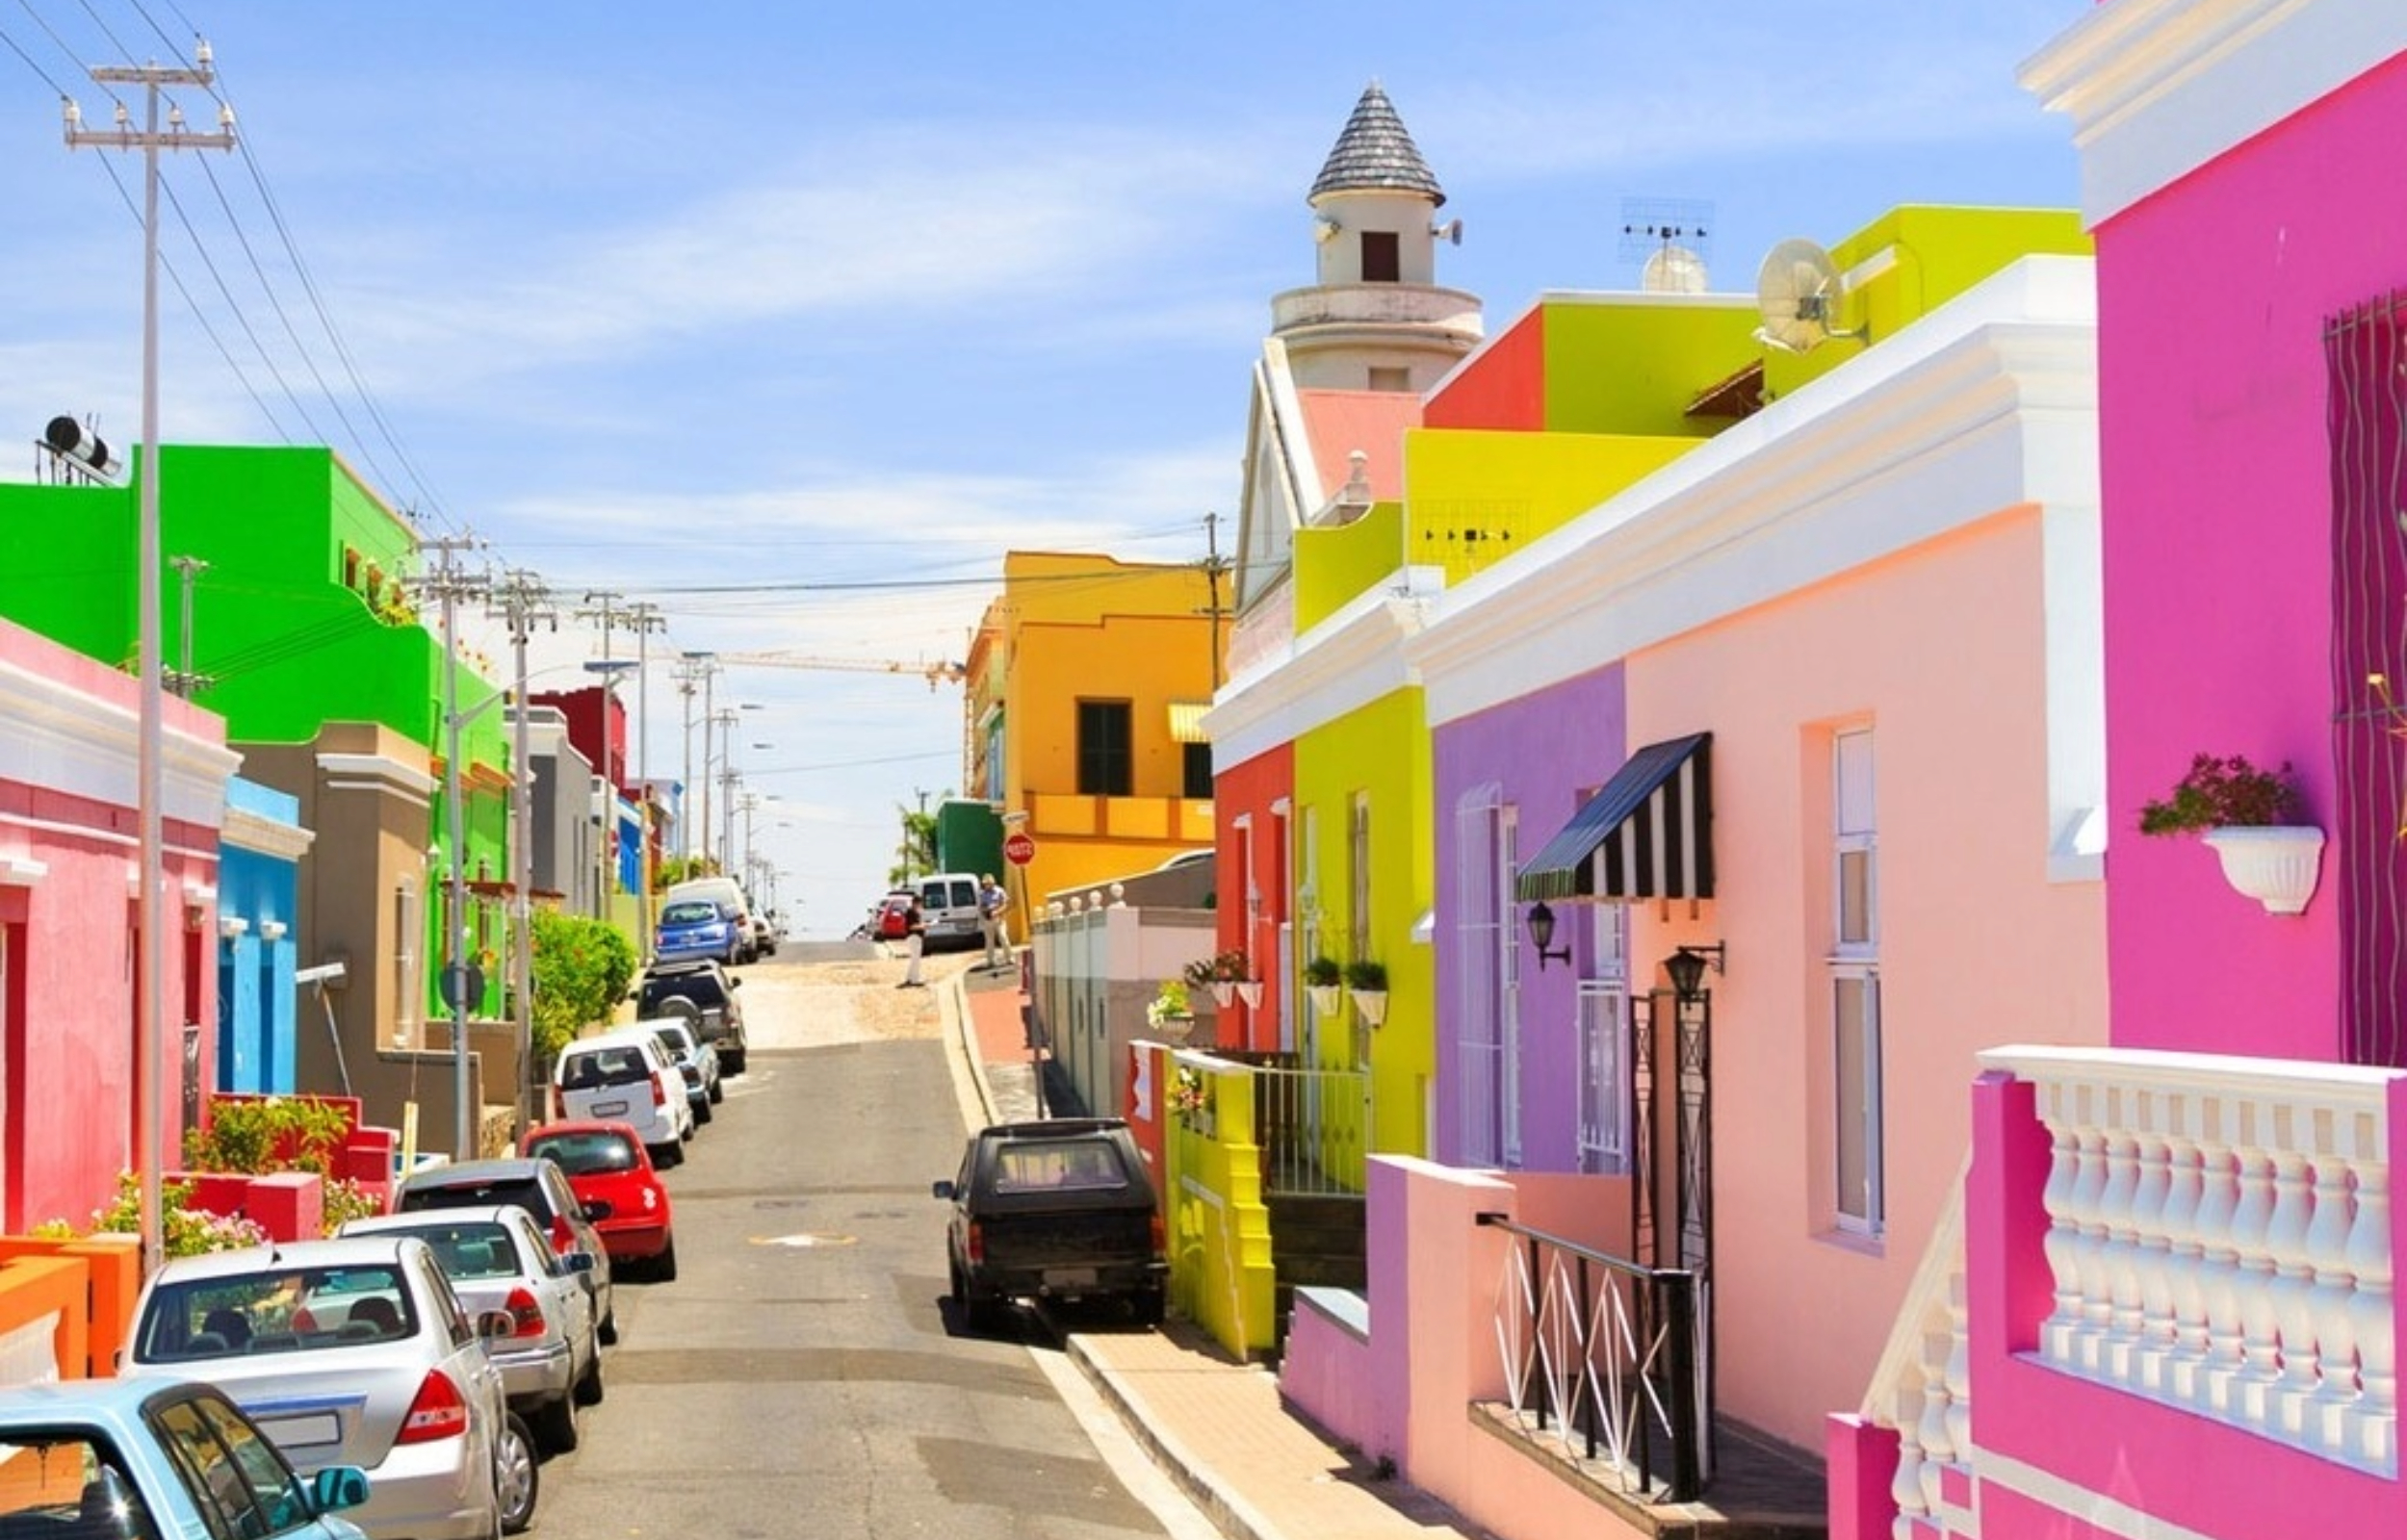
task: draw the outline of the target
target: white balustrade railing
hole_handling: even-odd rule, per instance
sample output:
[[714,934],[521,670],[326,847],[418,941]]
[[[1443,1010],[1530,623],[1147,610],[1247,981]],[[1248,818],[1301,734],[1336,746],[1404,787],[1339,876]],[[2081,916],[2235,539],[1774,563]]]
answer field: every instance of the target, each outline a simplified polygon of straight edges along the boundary
[[2039,1335],[2038,1356],[2055,1367],[2204,1415],[2361,1470],[2395,1474],[2397,1404],[2388,1162],[2388,1096],[2397,1070],[2140,1050],[2010,1047],[1980,1054],[1981,1065],[2032,1083],[2053,1152],[2043,1201],[2051,1220],[2044,1250],[2054,1277],[2054,1307]]
[[1907,1292],[1859,1412],[1865,1423],[1898,1432],[1900,1452],[1890,1490],[1898,1513],[1893,1523],[1893,1540],[1924,1540],[1956,1531],[1943,1503],[1943,1468],[1972,1464],[1971,1396],[1963,1220],[1963,1173],[1960,1169]]

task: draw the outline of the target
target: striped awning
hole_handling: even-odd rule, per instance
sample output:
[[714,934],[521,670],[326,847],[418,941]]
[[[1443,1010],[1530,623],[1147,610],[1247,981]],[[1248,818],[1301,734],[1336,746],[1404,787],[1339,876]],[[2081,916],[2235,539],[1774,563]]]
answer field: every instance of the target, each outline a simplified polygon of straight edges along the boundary
[[1172,702],[1168,707],[1170,735],[1174,741],[1181,743],[1198,743],[1209,741],[1203,728],[1203,717],[1210,708],[1210,702]]
[[1713,897],[1709,760],[1710,733],[1697,733],[1639,749],[1516,875],[1515,897],[1520,901],[1588,898],[1605,901]]

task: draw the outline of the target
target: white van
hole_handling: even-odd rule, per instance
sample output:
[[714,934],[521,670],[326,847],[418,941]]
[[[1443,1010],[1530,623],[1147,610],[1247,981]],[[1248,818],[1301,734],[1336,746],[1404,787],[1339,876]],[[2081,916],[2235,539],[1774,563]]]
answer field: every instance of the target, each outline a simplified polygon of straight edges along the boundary
[[983,944],[979,906],[979,878],[978,874],[943,873],[924,876],[917,880],[925,928],[925,948],[931,952],[948,947],[970,947]]
[[554,1093],[557,1120],[621,1122],[633,1127],[657,1167],[670,1167],[682,1163],[684,1142],[694,1129],[694,1116],[680,1069],[663,1053],[649,1022],[574,1040],[562,1049],[555,1067]]
[[735,962],[751,962],[759,954],[753,906],[739,884],[730,876],[711,876],[691,879],[672,885],[660,897],[663,908],[669,903],[687,899],[712,901],[733,910],[738,919],[738,934],[742,938]]

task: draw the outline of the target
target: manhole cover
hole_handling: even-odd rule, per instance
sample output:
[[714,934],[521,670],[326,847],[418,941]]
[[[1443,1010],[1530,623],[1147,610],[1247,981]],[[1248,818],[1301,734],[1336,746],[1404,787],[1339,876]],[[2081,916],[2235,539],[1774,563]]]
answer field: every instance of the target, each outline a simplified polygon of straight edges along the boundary
[[752,1244],[795,1248],[815,1248],[852,1245],[857,1243],[855,1237],[844,1235],[825,1235],[810,1233],[799,1233],[790,1235],[752,1238]]

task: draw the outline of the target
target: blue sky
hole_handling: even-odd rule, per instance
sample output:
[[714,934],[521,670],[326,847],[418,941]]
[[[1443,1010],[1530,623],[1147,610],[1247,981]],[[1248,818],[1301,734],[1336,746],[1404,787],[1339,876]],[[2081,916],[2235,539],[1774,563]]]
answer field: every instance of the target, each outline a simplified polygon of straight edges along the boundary
[[[1439,279],[1482,295],[1493,332],[1544,291],[1633,287],[1620,231],[1632,199],[1707,202],[1713,288],[1745,293],[1772,243],[1798,234],[1828,244],[1903,201],[2072,206],[2078,193],[2068,129],[2015,87],[2016,64],[2089,10],[2086,0],[1700,5],[1160,3],[510,5],[18,0],[0,6],[0,420],[27,445],[53,415],[95,416],[104,438],[139,437],[141,250],[138,158],[64,148],[56,95],[69,91],[95,127],[112,110],[89,66],[164,60],[206,36],[245,141],[242,154],[168,157],[164,251],[194,303],[166,289],[162,400],[167,442],[329,443],[431,533],[473,532],[572,601],[602,587],[660,604],[670,628],[653,646],[881,659],[957,657],[1011,548],[1099,550],[1138,560],[1200,560],[1205,513],[1235,514],[1247,381],[1275,293],[1309,282],[1314,258],[1305,192],[1365,82],[1381,80],[1466,226]],[[752,827],[805,934],[847,931],[883,886],[903,808],[960,784],[960,692],[901,676],[753,667],[721,678],[718,700],[750,703],[736,762],[764,803]],[[648,768],[677,774],[685,746],[666,667],[650,689]],[[593,629],[565,627],[536,659],[560,683],[601,647]],[[205,127],[216,104],[188,93],[187,115]]]

